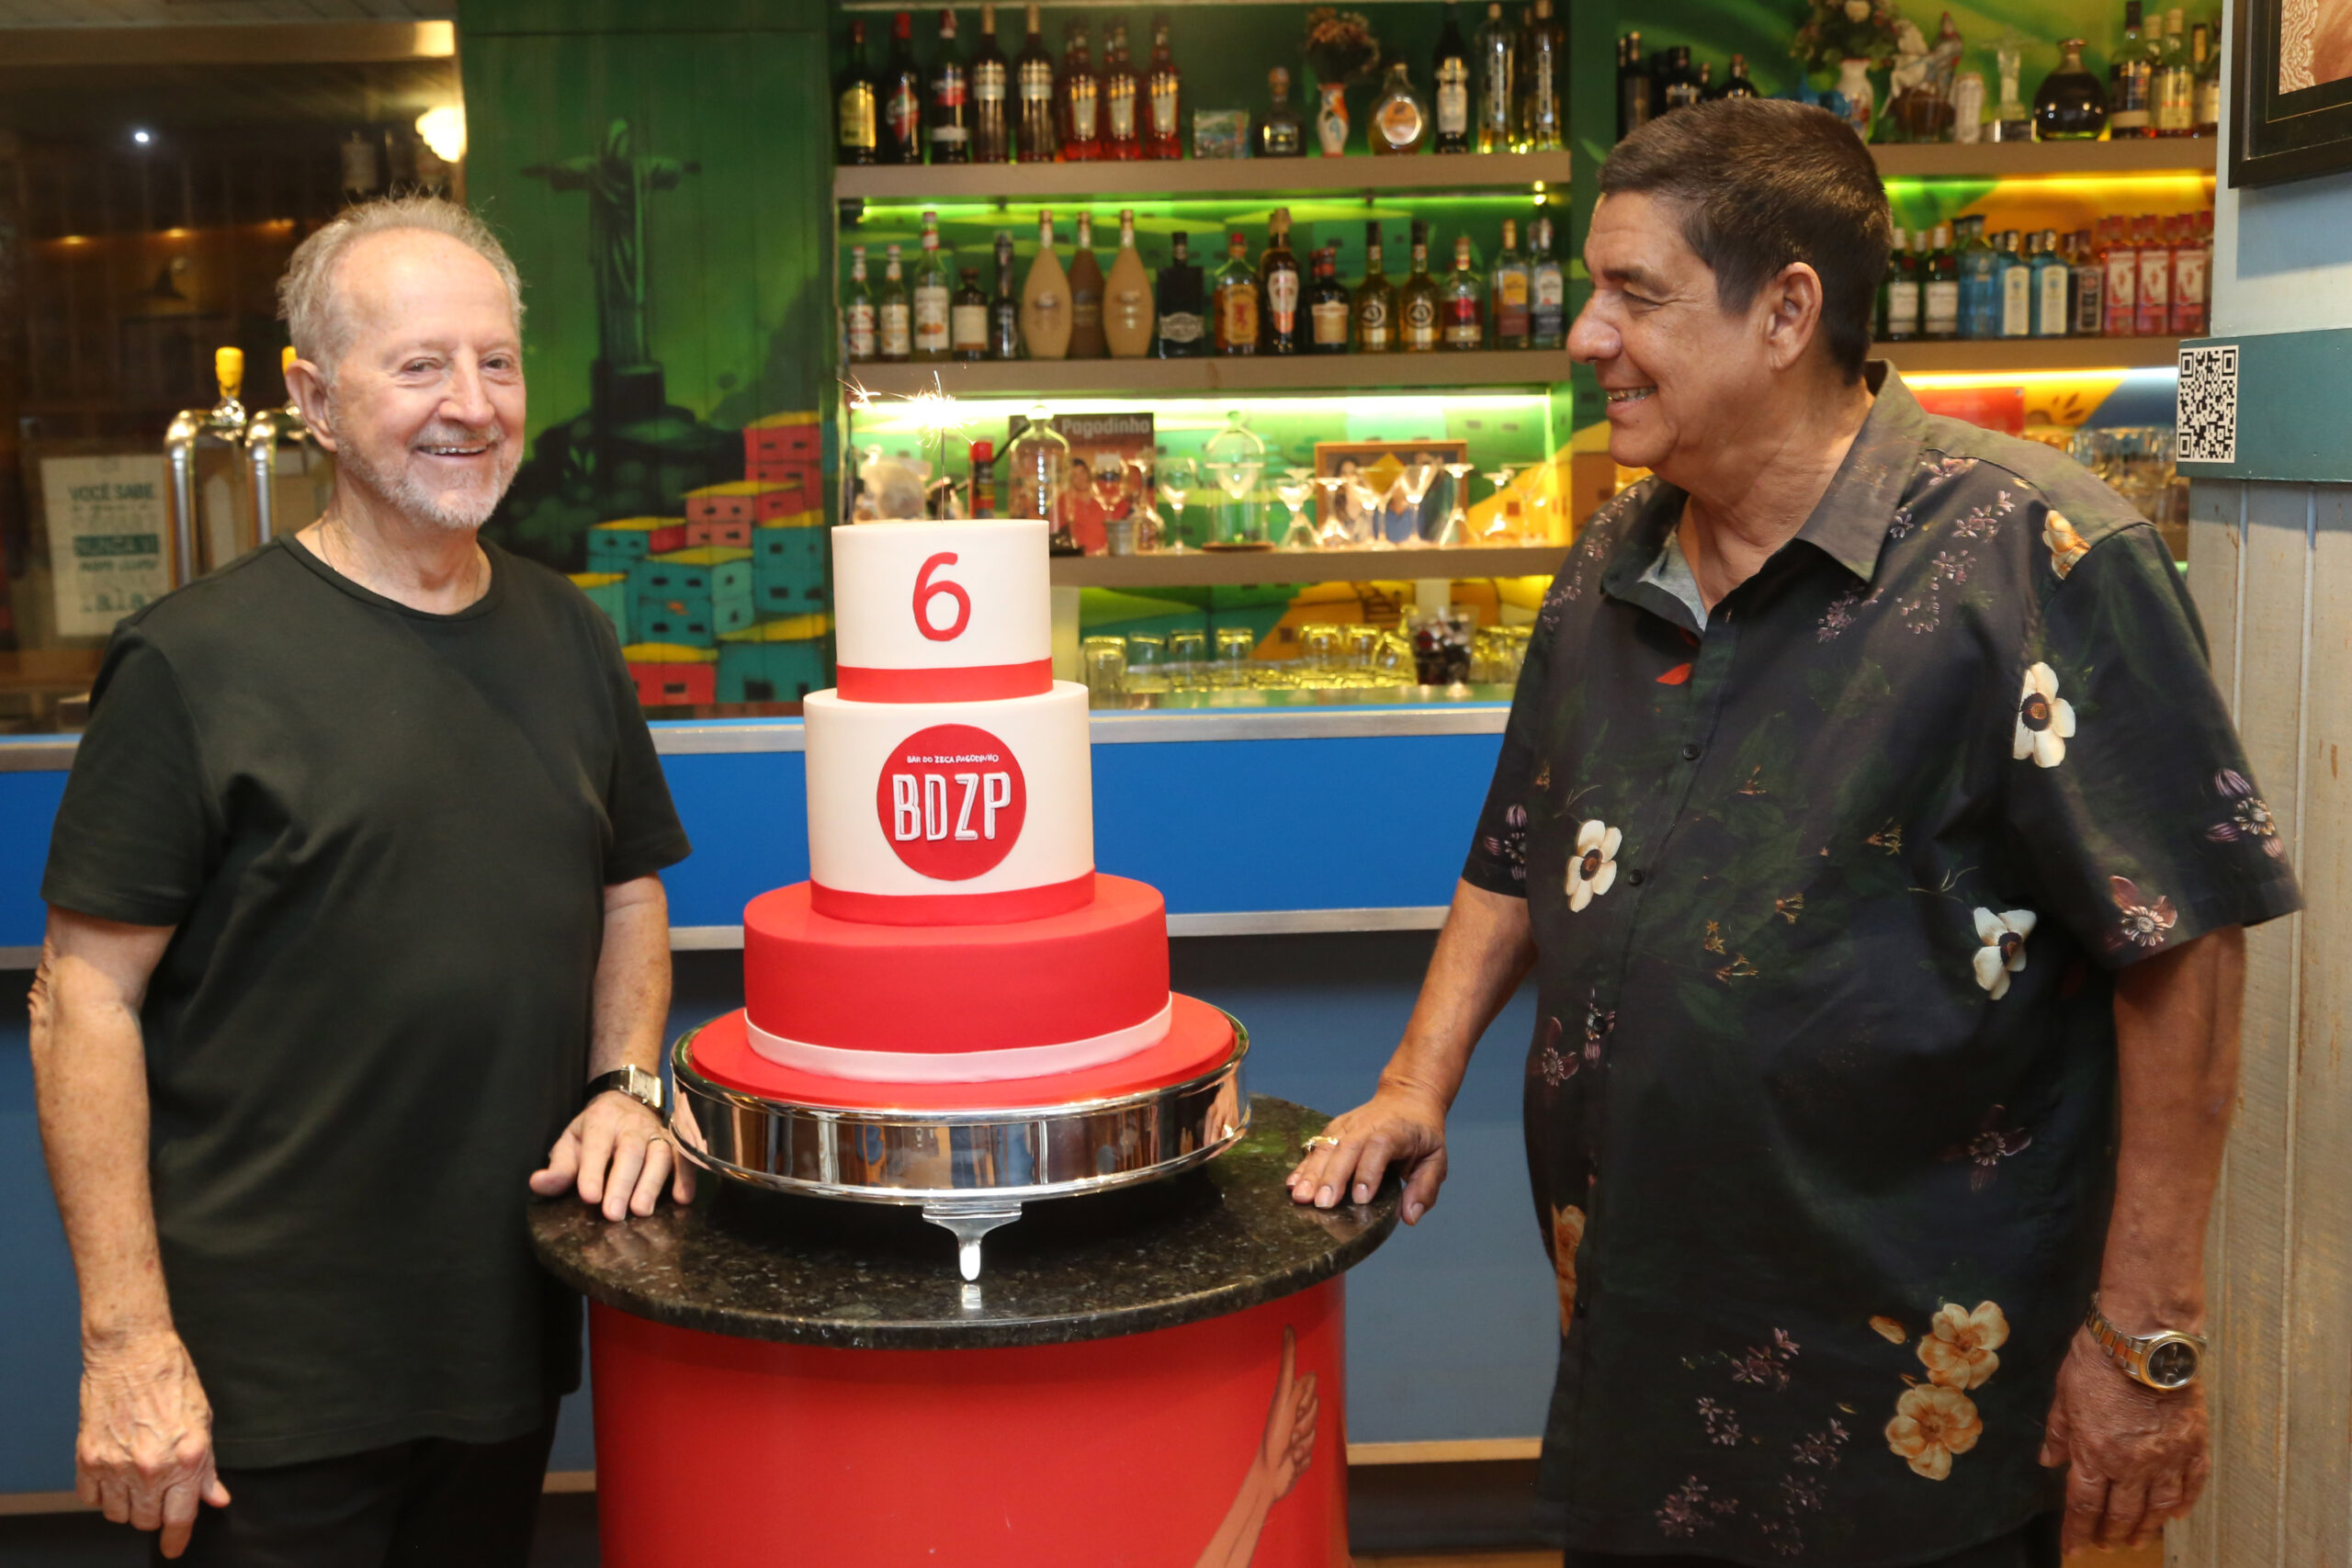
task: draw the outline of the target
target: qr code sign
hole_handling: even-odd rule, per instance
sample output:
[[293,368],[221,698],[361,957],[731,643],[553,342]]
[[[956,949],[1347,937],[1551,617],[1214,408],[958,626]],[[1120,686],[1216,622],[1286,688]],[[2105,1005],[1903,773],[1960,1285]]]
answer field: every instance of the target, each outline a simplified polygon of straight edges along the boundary
[[2181,348],[2178,360],[2177,461],[2234,463],[2238,404],[2238,344]]

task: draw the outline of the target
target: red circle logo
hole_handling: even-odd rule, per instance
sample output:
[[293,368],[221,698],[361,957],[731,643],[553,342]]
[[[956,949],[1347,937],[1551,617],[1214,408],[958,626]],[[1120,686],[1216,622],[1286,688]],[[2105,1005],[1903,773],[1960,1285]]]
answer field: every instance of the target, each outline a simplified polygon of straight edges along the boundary
[[882,833],[903,863],[922,876],[943,881],[962,881],[979,876],[1001,863],[1020,836],[1026,812],[1026,781],[1010,748],[992,733],[967,725],[940,725],[912,734],[892,750],[877,780],[876,808]]

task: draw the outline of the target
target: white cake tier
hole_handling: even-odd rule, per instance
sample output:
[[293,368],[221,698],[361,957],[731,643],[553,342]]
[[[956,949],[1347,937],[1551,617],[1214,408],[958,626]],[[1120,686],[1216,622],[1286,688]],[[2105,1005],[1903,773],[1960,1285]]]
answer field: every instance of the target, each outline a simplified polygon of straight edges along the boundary
[[898,924],[952,924],[1037,918],[1082,905],[1091,897],[1092,839],[1087,690],[1075,682],[1055,682],[1041,695],[952,703],[846,702],[835,690],[812,693],[805,702],[807,791],[812,885],[818,911],[839,918]]
[[1043,694],[1051,684],[1050,594],[1046,525],[1039,521],[907,521],[861,524],[833,528],[838,686],[849,701],[901,703],[960,701]]

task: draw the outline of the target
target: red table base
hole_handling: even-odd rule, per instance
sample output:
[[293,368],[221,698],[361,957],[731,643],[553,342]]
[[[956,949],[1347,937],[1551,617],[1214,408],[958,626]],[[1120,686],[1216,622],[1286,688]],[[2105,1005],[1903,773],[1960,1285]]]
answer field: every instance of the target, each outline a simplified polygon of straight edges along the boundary
[[1122,1337],[1012,1349],[868,1350],[754,1341],[666,1326],[596,1303],[591,1313],[600,1530],[607,1568],[776,1568],[782,1564],[906,1568],[1347,1568],[1342,1280],[1337,1279],[1224,1317]]

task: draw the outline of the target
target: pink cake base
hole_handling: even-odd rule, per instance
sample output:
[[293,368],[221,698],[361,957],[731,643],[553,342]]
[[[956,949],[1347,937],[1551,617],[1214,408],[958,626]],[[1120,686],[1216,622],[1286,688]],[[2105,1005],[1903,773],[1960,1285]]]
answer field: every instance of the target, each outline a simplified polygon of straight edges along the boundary
[[1234,1032],[1224,1013],[1207,1004],[1178,993],[1171,998],[1170,1030],[1160,1042],[1120,1061],[1049,1077],[971,1083],[876,1083],[828,1077],[785,1066],[758,1055],[749,1044],[741,1010],[711,1021],[694,1037],[690,1054],[695,1070],[718,1086],[770,1100],[842,1109],[943,1111],[1055,1106],[1141,1092],[1182,1082],[1223,1064],[1234,1046]]

